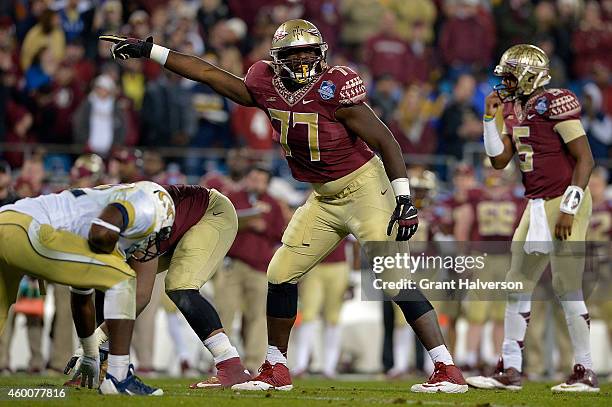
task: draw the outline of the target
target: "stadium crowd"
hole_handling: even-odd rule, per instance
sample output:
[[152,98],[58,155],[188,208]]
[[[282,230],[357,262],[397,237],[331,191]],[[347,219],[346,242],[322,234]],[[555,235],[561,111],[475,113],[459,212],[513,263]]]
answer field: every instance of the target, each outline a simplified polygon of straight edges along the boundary
[[[280,23],[291,18],[306,18],[318,26],[330,48],[328,63],[352,66],[366,81],[370,104],[391,129],[408,161],[425,165],[413,170],[424,183],[424,204],[433,206],[440,231],[462,241],[474,235],[452,232],[452,215],[444,216],[463,195],[487,181],[481,154],[483,102],[496,80],[490,74],[502,51],[512,44],[530,42],[543,48],[551,58],[553,87],[568,87],[579,96],[583,109],[582,119],[595,159],[606,168],[612,164],[612,1],[553,0],[248,0],[18,0],[0,5],[0,204],[65,188],[90,172],[72,166],[76,157],[93,152],[106,161],[98,183],[132,182],[147,179],[164,184],[193,182],[217,189],[230,197],[239,211],[263,204],[279,207],[285,218],[248,220],[236,243],[258,248],[258,258],[248,258],[249,250],[231,250],[225,269],[215,281],[215,289],[234,289],[237,294],[217,300],[223,324],[231,327],[236,311],[243,310],[244,336],[247,368],[256,369],[265,348],[265,262],[280,239],[283,223],[304,199],[303,186],[292,185],[264,111],[235,105],[206,86],[179,77],[148,60],[111,61],[108,43],[97,41],[100,34],[113,33],[140,38],[152,36],[158,44],[210,60],[241,77],[255,60],[268,59],[271,37]],[[150,357],[155,314],[135,338],[140,371],[153,370]],[[316,315],[322,308],[327,324],[326,341],[339,343],[336,325],[339,306],[311,298]],[[398,376],[408,371],[408,362],[397,362],[411,352],[393,349],[388,340],[385,367]],[[302,333],[296,374],[307,370],[313,332]],[[27,310],[31,344],[40,340],[41,317]],[[47,366],[57,371],[73,350],[66,342]],[[7,334],[0,341],[0,369],[8,369]],[[31,371],[42,371],[45,366],[39,349],[32,352]],[[332,294],[340,304],[349,285],[348,276]],[[37,298],[34,281],[25,282],[22,296]],[[536,358],[541,353],[533,351],[533,374],[545,374]],[[602,167],[596,177],[605,190],[609,176]],[[343,263],[347,272],[345,252],[329,261]],[[386,327],[403,332],[401,323],[394,325],[392,316]],[[480,362],[473,353],[464,362],[471,366]],[[326,376],[335,374],[336,365],[323,367]],[[250,304],[226,303],[231,298],[242,298]],[[179,350],[181,339],[176,330],[172,336]],[[180,356],[183,369],[189,369],[187,357]],[[516,179],[509,179],[509,189],[516,189]],[[263,234],[269,240],[252,242]],[[309,313],[303,326],[315,317]],[[339,354],[325,358],[338,361]],[[167,306],[168,315],[177,313]]]

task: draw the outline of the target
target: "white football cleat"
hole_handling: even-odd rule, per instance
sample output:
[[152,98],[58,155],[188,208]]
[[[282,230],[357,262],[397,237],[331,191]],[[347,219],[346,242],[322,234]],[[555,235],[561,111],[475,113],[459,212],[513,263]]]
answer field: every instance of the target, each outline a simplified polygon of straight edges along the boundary
[[591,369],[585,369],[583,365],[579,364],[576,364],[571,375],[569,377],[566,382],[560,384],[552,387],[551,391],[555,393],[568,392],[599,392],[598,381],[597,377]]

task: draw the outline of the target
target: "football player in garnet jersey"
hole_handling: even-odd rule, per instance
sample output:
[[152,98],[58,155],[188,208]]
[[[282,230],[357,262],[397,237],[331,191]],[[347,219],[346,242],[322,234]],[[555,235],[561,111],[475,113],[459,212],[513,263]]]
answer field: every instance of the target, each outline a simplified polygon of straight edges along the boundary
[[[251,381],[232,387],[241,390],[289,390],[293,388],[286,357],[289,335],[297,313],[297,281],[331,252],[346,235],[352,234],[363,244],[368,241],[407,241],[417,229],[417,211],[412,203],[405,164],[399,146],[391,133],[365,102],[366,94],[362,79],[348,67],[326,65],[327,45],[316,27],[306,20],[289,20],[275,31],[270,52],[273,62],[259,61],[253,64],[243,80],[195,56],[185,55],[154,44],[151,38],[144,40],[106,35],[99,38],[114,43],[111,49],[114,58],[122,59],[148,57],[181,76],[206,84],[220,94],[241,105],[258,107],[265,111],[272,123],[275,138],[281,145],[294,177],[298,180],[311,183],[314,191],[307,201],[293,216],[282,239],[283,244],[274,255],[267,272],[269,284],[267,300],[268,353],[258,376]],[[412,391],[429,392],[466,392],[467,386],[444,343],[435,312],[429,301],[419,292],[399,292],[394,298],[434,361],[435,371],[427,383],[413,386]],[[372,148],[380,153],[382,161],[373,153]],[[409,295],[412,301],[399,301]]]
[[[599,392],[597,379],[592,370],[592,361],[589,340],[589,315],[582,296],[582,274],[584,270],[584,244],[592,208],[591,196],[587,186],[594,163],[585,132],[579,120],[581,107],[575,95],[567,89],[545,89],[550,80],[549,59],[541,49],[532,45],[521,44],[508,48],[493,72],[503,80],[485,100],[484,133],[485,150],[494,168],[503,170],[517,153],[528,205],[513,236],[511,267],[507,277],[507,281],[524,281],[524,291],[509,294],[505,312],[502,362],[494,376],[470,378],[469,383],[477,387],[519,390],[521,386],[522,347],[530,314],[532,287],[550,261],[553,275],[553,285],[564,311],[574,351],[575,366],[567,381],[552,388],[553,392]],[[499,110],[503,115],[504,125],[500,136],[494,119]]]

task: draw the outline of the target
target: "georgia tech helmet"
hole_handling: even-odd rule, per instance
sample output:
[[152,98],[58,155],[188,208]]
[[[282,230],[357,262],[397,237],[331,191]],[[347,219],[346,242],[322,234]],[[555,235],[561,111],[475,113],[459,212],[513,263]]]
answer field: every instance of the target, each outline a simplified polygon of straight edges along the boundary
[[145,262],[154,258],[162,254],[160,251],[160,246],[161,242],[170,238],[171,231],[175,218],[175,205],[169,193],[160,185],[154,182],[148,181],[141,181],[134,184],[139,188],[152,195],[155,208],[155,224],[154,231],[137,251],[142,257],[134,257],[137,261]]
[[511,88],[502,82],[494,87],[502,101],[509,101],[513,100],[517,97],[530,95],[537,89],[549,83],[551,79],[549,72],[549,58],[543,50],[533,45],[527,44],[519,44],[511,47],[505,51],[500,60],[499,64],[495,67],[494,72],[495,76],[506,77],[511,76],[516,82],[516,86]]
[[70,173],[71,178],[74,181],[84,177],[93,177],[97,183],[104,175],[105,167],[103,159],[98,154],[85,154],[78,157],[72,167]]
[[[270,52],[273,62],[273,67],[276,74],[283,79],[289,79],[299,84],[305,84],[311,81],[316,75],[320,73],[327,67],[326,60],[328,45],[324,42],[321,34],[317,27],[308,21],[300,19],[294,19],[283,23],[276,31],[273,37]],[[315,56],[297,59],[289,58],[290,55],[300,49],[315,51]]]

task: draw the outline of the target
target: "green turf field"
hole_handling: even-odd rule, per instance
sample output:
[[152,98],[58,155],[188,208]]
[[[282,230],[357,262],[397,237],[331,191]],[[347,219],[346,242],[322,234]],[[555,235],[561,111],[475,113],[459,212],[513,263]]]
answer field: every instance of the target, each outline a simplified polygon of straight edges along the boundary
[[[468,406],[612,406],[612,384],[606,383],[602,385],[602,391],[598,394],[550,394],[550,383],[527,383],[521,392],[486,391],[470,389],[466,394],[449,395],[437,394],[427,395],[409,393],[409,387],[415,381],[407,382],[363,381],[333,381],[313,379],[298,380],[294,384],[294,390],[289,392],[236,393],[230,390],[190,390],[186,386],[194,380],[176,379],[147,379],[146,383],[164,388],[165,395],[155,399],[155,406],[212,406],[216,407],[271,406],[285,407],[300,406],[336,406],[353,407],[379,405]],[[120,405],[151,406],[152,400],[145,397],[102,397],[92,390],[70,389],[67,399],[38,401],[29,400],[15,401],[8,401],[4,394],[0,399],[0,405],[22,406],[33,405],[57,406],[114,406],[110,403],[120,400]],[[61,386],[63,377],[31,377],[18,375],[0,378],[0,387],[5,394],[7,387],[18,387]]]

